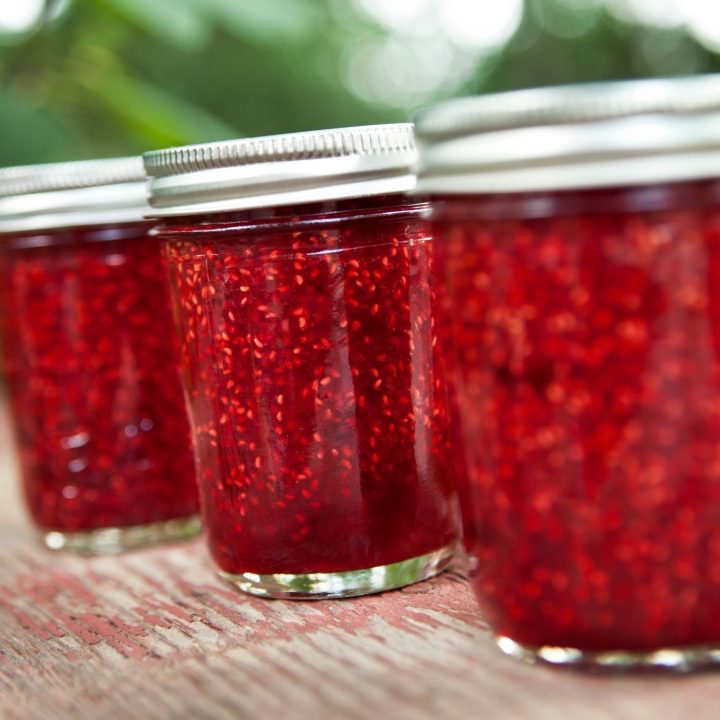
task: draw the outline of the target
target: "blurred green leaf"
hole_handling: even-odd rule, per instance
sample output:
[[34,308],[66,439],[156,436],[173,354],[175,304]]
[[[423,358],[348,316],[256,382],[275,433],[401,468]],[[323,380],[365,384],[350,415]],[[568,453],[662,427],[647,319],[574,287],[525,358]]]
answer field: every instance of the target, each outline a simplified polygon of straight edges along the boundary
[[[353,83],[348,68],[370,48],[383,48],[411,29],[404,26],[395,30],[360,7],[359,0],[53,0],[66,10],[31,34],[17,34],[16,44],[0,48],[0,164],[136,153],[149,148],[232,137],[407,119],[418,101],[388,97],[383,101],[362,99],[375,96]],[[446,81],[428,88],[425,103],[456,94],[590,80],[720,70],[720,57],[701,44],[683,27],[662,30],[619,19],[593,2],[577,0],[526,0],[522,25],[505,46],[490,54],[453,47],[440,26],[427,28],[428,50],[453,59]],[[387,62],[373,82],[382,82],[397,69]],[[410,72],[424,72],[409,56]],[[26,0],[0,0],[4,3],[21,3]]]
[[72,134],[44,110],[32,106],[8,93],[2,95],[0,102],[0,165],[10,165],[43,162],[63,159],[63,148],[75,145],[77,140]]
[[[207,45],[212,36],[212,29],[205,17],[205,13],[200,10],[201,6],[190,0],[95,0],[107,6],[139,27],[163,40],[167,41],[182,49],[196,49]],[[259,0],[260,4],[265,0]]]
[[105,74],[96,82],[89,82],[88,87],[100,102],[104,103],[118,121],[131,130],[142,142],[145,149],[149,149],[229,138],[237,134],[237,130],[211,114],[157,87],[126,76]]
[[307,36],[316,25],[317,19],[315,9],[307,0],[192,0],[205,6],[219,21],[223,25],[238,36],[277,44],[288,40]]

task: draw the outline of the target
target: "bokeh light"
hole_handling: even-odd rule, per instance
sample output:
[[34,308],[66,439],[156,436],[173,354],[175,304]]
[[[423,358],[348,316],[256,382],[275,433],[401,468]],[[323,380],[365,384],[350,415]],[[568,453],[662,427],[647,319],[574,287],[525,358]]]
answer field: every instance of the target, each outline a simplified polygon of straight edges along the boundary
[[6,35],[23,34],[31,30],[37,25],[41,18],[45,9],[45,4],[44,0],[2,0],[0,3],[0,34]]
[[489,53],[503,46],[518,28],[523,15],[523,0],[505,0],[501,3],[484,0],[398,0],[394,3],[383,0],[355,0],[355,8],[384,29],[385,35],[379,39],[373,36],[361,38],[351,46],[345,58],[344,77],[351,90],[366,101],[397,107],[417,107],[436,95],[450,95]]

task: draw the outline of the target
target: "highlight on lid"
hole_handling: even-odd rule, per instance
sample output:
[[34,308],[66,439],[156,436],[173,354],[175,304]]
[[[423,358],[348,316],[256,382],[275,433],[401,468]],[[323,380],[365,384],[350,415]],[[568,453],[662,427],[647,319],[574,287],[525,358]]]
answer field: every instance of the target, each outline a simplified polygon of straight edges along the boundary
[[163,219],[153,232],[165,243],[174,308],[180,331],[181,361],[194,432],[204,521],[210,549],[222,575],[248,593],[274,597],[301,598],[344,597],[390,589],[424,579],[442,570],[452,557],[457,533],[454,489],[450,472],[444,381],[434,342],[435,294],[431,286],[432,244],[423,216],[427,206],[407,196],[416,183],[411,167],[416,158],[411,125],[392,125],[340,129],[234,141],[146,154],[152,214]]
[[154,542],[185,537],[198,532],[197,497],[188,425],[176,365],[176,348],[159,243],[148,237],[149,224],[142,218],[147,209],[144,174],[140,157],[0,169],[0,329],[5,379],[13,414],[24,494],[30,515],[48,547],[92,553],[115,552]]

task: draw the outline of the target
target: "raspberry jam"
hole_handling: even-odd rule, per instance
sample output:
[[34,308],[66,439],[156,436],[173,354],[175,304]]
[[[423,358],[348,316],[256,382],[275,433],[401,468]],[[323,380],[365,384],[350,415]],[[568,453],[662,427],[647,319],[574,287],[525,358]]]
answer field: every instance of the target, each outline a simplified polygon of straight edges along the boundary
[[458,352],[451,373],[461,431],[460,441],[467,477],[462,496],[466,510],[465,541],[475,568],[472,581],[490,623],[498,633],[525,645],[557,645],[594,650],[621,648],[637,650],[720,641],[720,534],[720,183],[662,187],[666,210],[637,213],[628,208],[637,190],[594,191],[542,197],[554,209],[552,218],[525,219],[520,200],[505,208],[508,216],[490,221],[492,201],[445,199],[436,205],[438,247],[448,277],[449,327]]
[[142,222],[120,225],[0,235],[0,323],[5,373],[14,418],[25,497],[32,519],[46,534],[47,545],[89,551],[115,550],[197,531],[197,497],[188,425],[176,365],[176,350],[159,242],[147,238],[148,226]]
[[[427,561],[445,561],[456,535],[454,495],[449,472],[444,377],[433,367],[435,298],[431,283],[431,241],[420,215],[424,207],[396,195],[372,199],[172,220],[157,231],[166,241],[171,290],[181,338],[181,358],[194,431],[204,521],[212,554],[222,571],[230,576],[291,574],[299,577],[294,587],[243,588],[270,594],[317,594],[301,581],[306,575],[331,574],[341,580],[346,572],[380,567],[388,587],[411,582]],[[379,588],[362,584],[345,588],[342,594],[357,594]]]
[[451,391],[450,413],[471,582],[500,648],[513,656],[558,664],[686,669],[716,662],[720,639],[720,286],[720,141],[716,111],[720,101],[720,77],[541,90],[458,101],[426,116],[427,155],[419,186],[433,196],[432,220],[441,311],[440,345],[446,352]]

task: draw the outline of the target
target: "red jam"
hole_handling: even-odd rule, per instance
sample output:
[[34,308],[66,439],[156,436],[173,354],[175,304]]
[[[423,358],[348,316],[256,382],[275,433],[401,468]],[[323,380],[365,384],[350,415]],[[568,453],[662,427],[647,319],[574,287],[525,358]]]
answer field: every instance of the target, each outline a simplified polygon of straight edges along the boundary
[[433,372],[434,298],[430,283],[431,247],[425,224],[419,218],[424,205],[410,205],[398,195],[381,198],[180,219],[157,231],[167,242],[172,294],[181,332],[181,356],[195,437],[204,519],[213,556],[222,570],[231,573],[312,573],[362,569],[410,559],[453,543],[455,532],[453,488],[449,471],[444,378]]
[[439,269],[447,312],[443,327],[456,347],[450,363],[466,545],[470,555],[474,588],[494,631],[522,644],[566,646],[588,650],[619,649],[637,650],[720,641],[720,392],[720,183],[701,182],[654,187],[509,196],[439,197],[434,211]]
[[125,527],[189,516],[197,512],[197,497],[189,432],[177,370],[176,353],[162,258],[158,242],[147,239],[147,224],[134,224],[0,236],[0,323],[6,378],[15,422],[25,496],[33,520],[42,528],[71,532],[110,527]]

